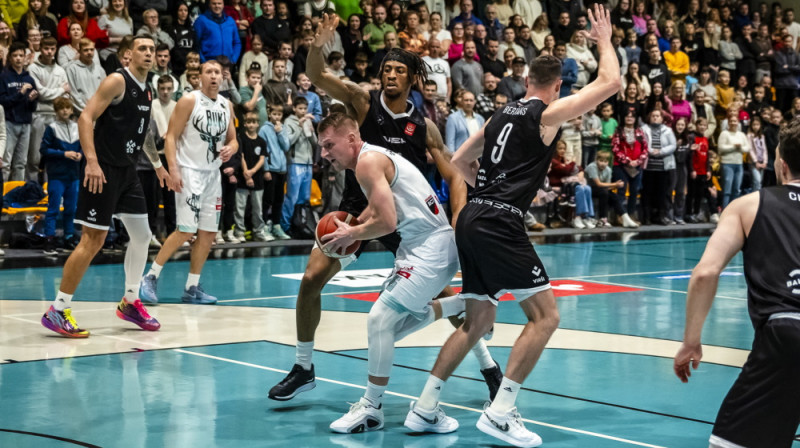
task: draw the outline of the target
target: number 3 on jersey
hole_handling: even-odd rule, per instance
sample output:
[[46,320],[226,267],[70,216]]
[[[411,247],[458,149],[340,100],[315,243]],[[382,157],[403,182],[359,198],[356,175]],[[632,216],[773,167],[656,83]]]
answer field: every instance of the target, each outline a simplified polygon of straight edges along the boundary
[[507,123],[502,129],[497,138],[496,144],[493,148],[491,155],[491,159],[492,163],[497,164],[501,161],[505,147],[507,141],[510,133],[513,127],[513,123]]

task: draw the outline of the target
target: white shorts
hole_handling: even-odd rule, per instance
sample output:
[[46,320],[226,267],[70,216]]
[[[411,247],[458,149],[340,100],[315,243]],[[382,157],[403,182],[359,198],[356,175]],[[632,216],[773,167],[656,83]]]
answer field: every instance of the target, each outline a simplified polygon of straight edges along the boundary
[[449,227],[445,230],[436,232],[413,241],[403,239],[398,250],[393,271],[384,283],[379,299],[398,312],[405,312],[421,317],[427,312],[430,303],[452,280],[459,268],[459,264],[454,231]]
[[180,232],[195,233],[199,230],[217,233],[222,209],[222,199],[221,176],[219,170],[207,171],[201,171],[185,167],[180,167],[183,184],[182,192],[176,194],[176,209],[177,227]]

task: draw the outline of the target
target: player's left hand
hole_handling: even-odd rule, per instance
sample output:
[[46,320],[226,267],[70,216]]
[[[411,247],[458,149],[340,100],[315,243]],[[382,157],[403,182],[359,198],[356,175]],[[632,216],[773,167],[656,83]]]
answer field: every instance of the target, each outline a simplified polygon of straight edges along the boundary
[[224,163],[229,161],[232,156],[235,152],[235,151],[231,146],[227,145],[224,145],[220,151],[220,160]]
[[322,237],[321,240],[324,244],[325,249],[330,252],[337,253],[353,244],[356,240],[350,233],[352,226],[345,223],[334,217],[334,221],[338,227],[337,230]]
[[159,185],[163,188],[166,186],[169,186],[169,174],[167,170],[166,170],[164,166],[162,166],[154,170],[155,171],[159,181]]
[[676,375],[682,382],[687,383],[691,374],[690,363],[692,368],[696,370],[699,366],[702,356],[702,347],[700,344],[694,345],[690,345],[684,342],[676,355],[675,355],[673,368]]

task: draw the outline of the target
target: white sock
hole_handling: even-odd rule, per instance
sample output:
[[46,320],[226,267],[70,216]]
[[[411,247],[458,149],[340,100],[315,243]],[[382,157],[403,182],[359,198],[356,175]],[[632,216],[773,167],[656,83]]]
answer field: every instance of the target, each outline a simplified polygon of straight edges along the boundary
[[296,345],[296,364],[300,365],[305,370],[310,370],[312,365],[312,356],[314,344],[314,341],[304,342],[298,341]]
[[185,287],[185,290],[188,290],[190,287],[199,285],[200,274],[190,274],[192,273],[188,274],[188,275]]
[[436,300],[440,305],[442,309],[442,317],[445,318],[458,315],[465,310],[465,301],[457,296],[451,296],[438,299]]
[[380,386],[368,381],[368,383],[364,398],[370,402],[372,406],[376,408],[380,408],[382,402],[382,398],[387,386]]
[[442,388],[445,382],[442,380],[430,374],[421,395],[415,406],[415,410],[419,410],[430,413],[435,409],[438,404]]
[[131,285],[126,285],[125,288],[124,300],[128,303],[132,304],[139,299],[139,283]]
[[156,279],[158,279],[163,268],[163,266],[155,262],[153,262],[149,271],[147,274],[148,276],[151,275],[155,276]]
[[480,365],[481,370],[489,369],[490,368],[494,368],[496,364],[487,348],[485,341],[483,339],[479,339],[475,346],[471,350],[476,357]]
[[511,380],[504,376],[496,396],[490,407],[493,412],[500,415],[504,415],[510,411],[514,406],[518,392],[519,392],[521,385]]
[[59,311],[62,311],[67,308],[71,308],[71,301],[74,295],[64,293],[59,290],[53,305],[54,308]]

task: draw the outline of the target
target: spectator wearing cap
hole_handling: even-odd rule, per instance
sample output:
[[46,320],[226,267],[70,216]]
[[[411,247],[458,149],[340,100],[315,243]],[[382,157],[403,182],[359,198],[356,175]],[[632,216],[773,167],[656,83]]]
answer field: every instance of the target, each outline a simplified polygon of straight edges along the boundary
[[511,101],[515,101],[524,97],[527,90],[524,74],[526,67],[526,61],[521,57],[516,57],[512,63],[512,71],[511,75],[502,78],[497,88],[497,92],[506,96]]
[[238,27],[233,19],[223,13],[223,0],[209,0],[209,6],[205,13],[199,16],[194,23],[197,39],[200,44],[200,53],[202,62],[222,56],[226,56],[232,63],[236,63],[239,59],[241,52],[241,42],[239,38]]

